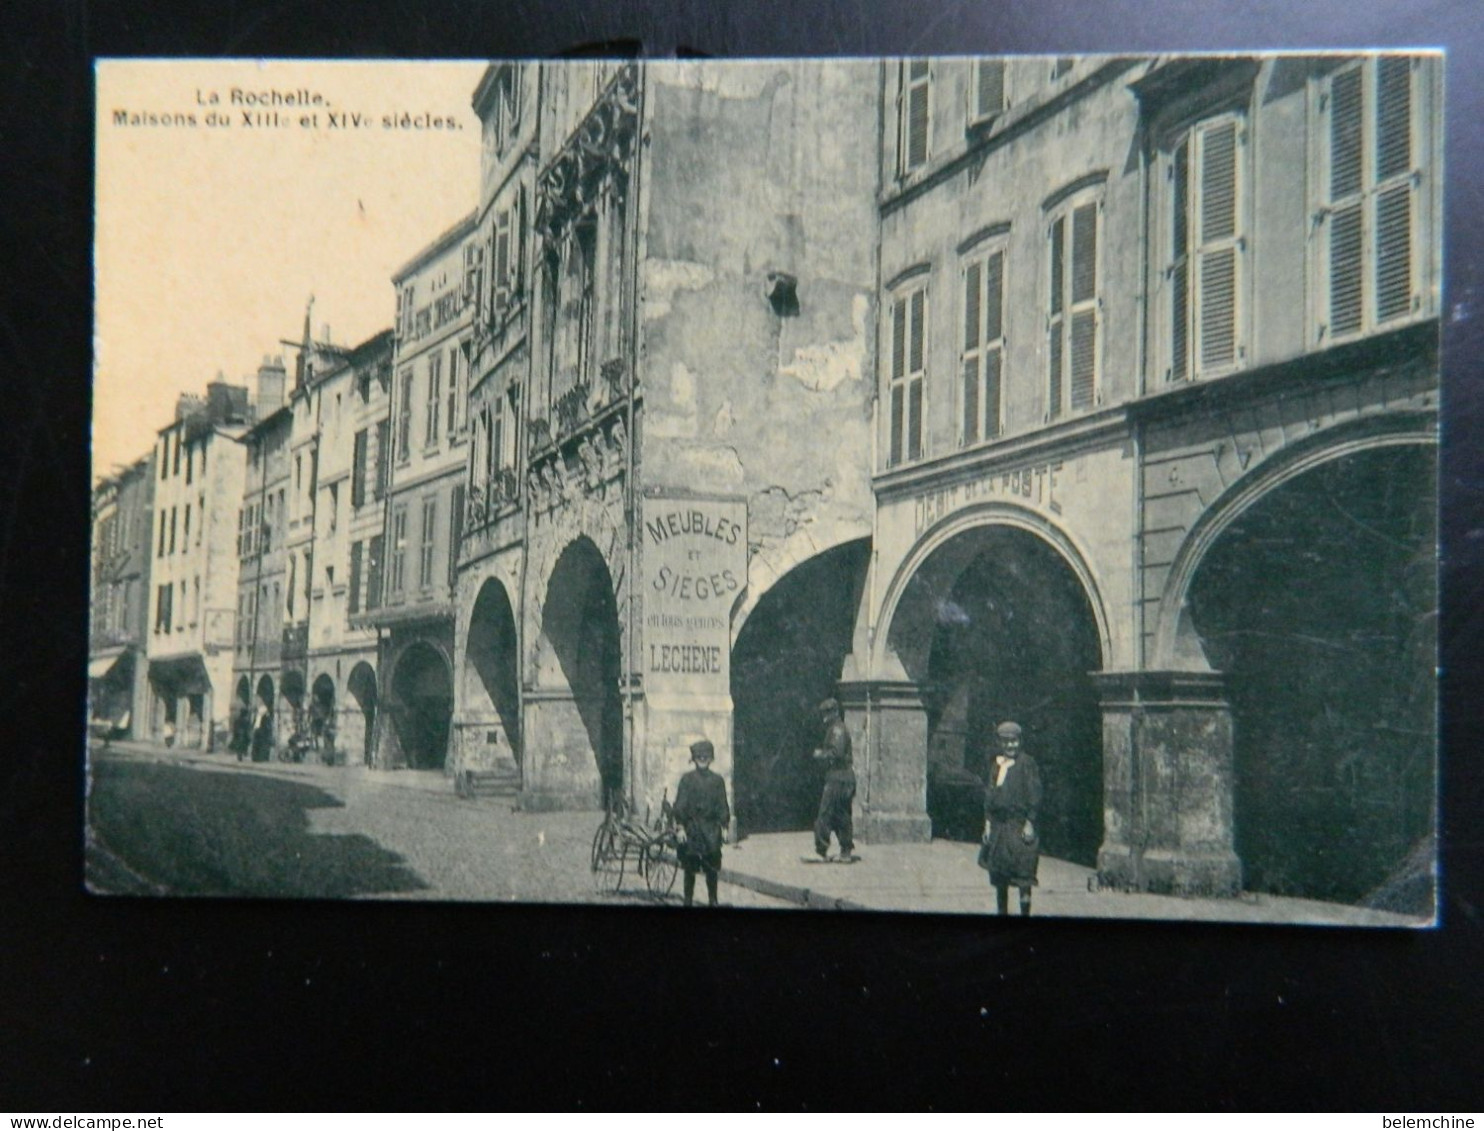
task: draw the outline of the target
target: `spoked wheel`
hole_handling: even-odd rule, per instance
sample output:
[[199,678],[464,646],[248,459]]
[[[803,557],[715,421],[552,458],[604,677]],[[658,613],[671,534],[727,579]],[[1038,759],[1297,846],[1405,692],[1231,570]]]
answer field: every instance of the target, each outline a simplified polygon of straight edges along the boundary
[[605,821],[597,827],[592,843],[590,857],[590,867],[593,872],[597,872],[602,861],[611,854],[615,833],[609,822]]
[[667,897],[673,889],[679,869],[679,865],[674,843],[662,838],[651,842],[645,847],[644,868],[646,884],[650,893],[659,898]]
[[595,868],[595,880],[598,891],[605,894],[616,894],[622,887],[627,864],[627,846],[622,838],[615,836],[609,843],[604,855]]

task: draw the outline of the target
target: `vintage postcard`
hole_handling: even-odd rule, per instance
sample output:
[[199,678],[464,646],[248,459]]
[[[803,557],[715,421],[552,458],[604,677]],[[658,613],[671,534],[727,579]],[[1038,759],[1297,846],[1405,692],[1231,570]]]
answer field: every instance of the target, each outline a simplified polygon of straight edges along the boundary
[[98,893],[841,909],[1418,927],[1436,920],[1436,539],[1443,106],[1440,54],[441,63],[112,59],[97,63],[96,337],[87,879]]

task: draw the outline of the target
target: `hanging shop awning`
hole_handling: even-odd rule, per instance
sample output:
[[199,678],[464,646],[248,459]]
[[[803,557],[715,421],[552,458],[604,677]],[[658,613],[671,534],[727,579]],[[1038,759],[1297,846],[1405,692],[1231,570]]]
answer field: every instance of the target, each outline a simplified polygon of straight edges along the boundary
[[200,655],[192,654],[165,660],[151,660],[149,667],[149,678],[156,686],[177,694],[204,694],[211,691],[211,683]]

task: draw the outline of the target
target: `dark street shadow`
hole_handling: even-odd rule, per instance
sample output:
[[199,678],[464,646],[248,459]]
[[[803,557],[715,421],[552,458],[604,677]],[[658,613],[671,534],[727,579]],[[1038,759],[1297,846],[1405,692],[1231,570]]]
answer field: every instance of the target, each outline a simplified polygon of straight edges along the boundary
[[94,760],[88,808],[88,885],[95,893],[328,898],[424,890],[429,886],[395,855],[364,835],[328,835],[309,832],[308,810],[343,807],[337,799],[314,786],[253,775],[201,771],[165,764]]

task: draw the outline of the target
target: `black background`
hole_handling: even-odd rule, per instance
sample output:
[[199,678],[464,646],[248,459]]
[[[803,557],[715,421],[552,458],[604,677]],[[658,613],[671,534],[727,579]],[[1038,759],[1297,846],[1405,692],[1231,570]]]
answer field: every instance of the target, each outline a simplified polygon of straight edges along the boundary
[[[1328,0],[1304,5],[1208,1],[843,3],[450,2],[381,0],[365,9],[300,0],[272,4],[13,1],[0,16],[1,227],[9,257],[0,288],[0,858],[0,1109],[42,1112],[672,1106],[784,1109],[841,1107],[1479,1109],[1484,993],[1481,935],[1480,676],[1484,491],[1480,451],[1481,33],[1473,4]],[[82,894],[80,849],[88,533],[93,57],[103,55],[543,56],[602,42],[648,55],[887,54],[1412,45],[1449,47],[1444,500],[1443,928],[1423,933],[1139,923],[732,912],[683,918],[652,910],[98,900]]]

